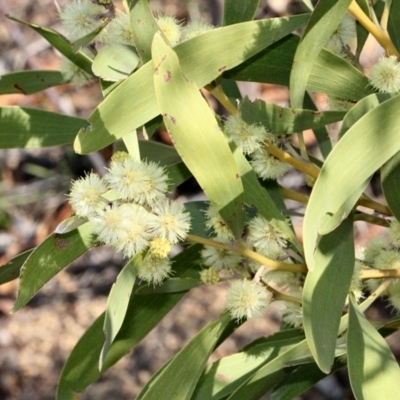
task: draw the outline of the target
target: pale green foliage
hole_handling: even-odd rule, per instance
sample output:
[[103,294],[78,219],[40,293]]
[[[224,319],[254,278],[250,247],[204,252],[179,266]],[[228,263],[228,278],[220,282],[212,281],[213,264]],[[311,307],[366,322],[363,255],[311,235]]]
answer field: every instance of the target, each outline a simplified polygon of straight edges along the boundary
[[[67,39],[53,31],[28,24],[66,57],[61,65],[62,73],[29,71],[7,74],[0,79],[0,94],[33,93],[66,82],[81,86],[95,75],[99,81],[104,99],[86,120],[20,107],[0,107],[0,131],[4,148],[49,146],[74,142],[74,149],[83,155],[116,143],[115,149],[125,146],[127,152],[115,152],[103,177],[92,172],[72,182],[69,200],[74,214],[31,253],[22,254],[0,269],[0,283],[20,276],[20,288],[13,312],[24,306],[50,278],[90,248],[106,244],[129,259],[111,290],[105,314],[92,325],[73,351],[59,381],[57,399],[70,399],[94,381],[113,363],[127,353],[174,307],[187,291],[202,284],[229,291],[219,319],[209,324],[156,374],[141,393],[137,400],[221,398],[255,400],[272,391],[272,398],[295,398],[335,368],[347,365],[355,398],[364,399],[394,398],[400,392],[400,369],[377,328],[386,322],[370,324],[362,315],[378,296],[384,296],[394,308],[400,309],[400,279],[383,279],[400,271],[400,193],[397,186],[400,169],[400,97],[396,94],[400,89],[398,1],[383,9],[366,2],[320,1],[311,14],[251,21],[259,13],[257,0],[224,0],[223,27],[180,21],[172,16],[152,13],[146,0],[114,4],[110,1],[70,0],[58,12]],[[264,338],[206,368],[211,352],[241,324],[252,318],[268,318],[268,306],[274,301],[284,330],[271,338]],[[237,80],[282,85],[289,88],[290,108],[242,98],[236,85]],[[388,235],[372,239],[355,259],[354,223],[357,219],[389,228]],[[366,73],[358,60],[368,32],[376,37],[387,53]],[[175,200],[175,188],[191,176],[196,179],[208,199],[185,204],[184,195]],[[366,195],[368,182],[379,171],[387,205],[372,200]],[[166,128],[175,146],[168,147],[151,140],[137,141],[136,131],[147,140],[158,127]],[[283,174],[295,168],[309,187],[299,187]],[[339,140],[330,123],[344,121]],[[330,107],[321,106],[313,92],[321,93]],[[380,332],[385,335],[399,325],[396,320]],[[209,94],[218,101],[225,112],[213,108]],[[369,12],[361,15],[357,3]]]

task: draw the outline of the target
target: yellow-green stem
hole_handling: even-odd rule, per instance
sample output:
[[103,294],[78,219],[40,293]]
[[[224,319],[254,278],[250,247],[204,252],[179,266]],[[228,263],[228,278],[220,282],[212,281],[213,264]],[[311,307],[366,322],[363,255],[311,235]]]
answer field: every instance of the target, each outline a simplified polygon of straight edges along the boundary
[[389,55],[394,55],[400,58],[400,54],[395,47],[389,36],[387,31],[383,30],[372,22],[359,6],[355,0],[353,0],[351,4],[349,5],[348,10],[361,24],[365,29],[373,35],[381,46],[387,51]]
[[263,282],[269,292],[270,291],[274,296],[274,300],[281,301],[286,301],[302,305],[302,302],[300,298],[298,298],[284,294],[280,292],[274,288]]
[[305,142],[303,132],[301,132],[297,134],[297,135],[299,143],[299,147],[301,156],[302,156],[305,161],[309,162],[309,158]]
[[231,102],[225,93],[220,85],[213,86],[210,84],[205,87],[220,103],[231,115],[235,115],[239,113],[237,109]]
[[232,245],[215,241],[214,240],[201,237],[194,235],[190,234],[186,237],[189,241],[221,249],[232,251],[240,254],[246,257],[258,262],[263,265],[267,267],[269,271],[273,270],[288,271],[288,272],[301,273],[307,272],[307,267],[303,264],[293,264],[285,263],[270,259],[259,254],[249,249],[242,246],[238,246],[236,247]]
[[309,200],[309,196],[306,195],[291,189],[280,186],[280,191],[284,198],[296,201],[302,203],[307,204]]
[[379,269],[381,270],[375,269],[366,269],[361,271],[360,276],[361,279],[372,279],[393,278],[399,278],[400,276],[400,269]]
[[380,25],[384,31],[387,31],[388,22],[389,18],[389,13],[392,1],[390,0],[386,0],[385,3],[384,9],[381,18]]
[[[316,167],[311,164],[306,163],[296,159],[287,153],[275,146],[270,144],[265,144],[264,146],[269,153],[299,170],[315,179],[319,176],[319,171]],[[379,203],[371,199],[365,197],[361,197],[357,203],[358,204],[374,210],[380,213],[391,216],[392,214],[389,208],[385,205]]]
[[365,197],[361,197],[358,201],[357,204],[374,210],[380,213],[385,215],[392,216],[392,213],[390,209],[385,205],[379,203],[371,199]]
[[354,221],[364,221],[373,224],[385,227],[389,227],[390,225],[388,221],[383,218],[382,218],[372,215],[364,213],[360,212],[362,213],[356,213],[354,217]]
[[319,172],[319,170],[313,165],[296,159],[276,146],[271,144],[264,144],[265,148],[269,153],[299,170],[315,179],[317,179]]

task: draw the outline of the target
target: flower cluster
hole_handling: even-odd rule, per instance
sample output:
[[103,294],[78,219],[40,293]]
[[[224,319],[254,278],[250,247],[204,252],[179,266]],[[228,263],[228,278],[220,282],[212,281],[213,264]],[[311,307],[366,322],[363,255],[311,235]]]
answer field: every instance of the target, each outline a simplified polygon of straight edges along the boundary
[[[383,237],[373,238],[363,250],[363,261],[356,264],[356,270],[360,271],[361,267],[369,267],[375,269],[400,269],[400,222],[395,220],[391,224],[389,230],[389,236],[385,238]],[[396,309],[400,310],[400,280],[395,278],[388,288],[383,294],[387,296],[390,302]],[[368,279],[365,283],[370,291],[375,291],[383,280],[379,279]]]
[[[258,262],[246,259],[237,249],[242,248],[249,249],[271,259],[276,260],[281,257],[286,258],[287,238],[271,223],[258,214],[247,222],[244,237],[236,241],[233,234],[216,209],[211,203],[205,212],[206,220],[206,225],[212,232],[216,239],[222,246],[205,246],[201,252],[202,261],[206,268],[200,274],[201,279],[205,284],[210,285],[218,282],[220,277],[234,275],[242,278],[233,281],[228,292],[227,307],[232,317],[238,320],[261,316],[271,301],[272,296],[267,288],[271,286],[284,291],[291,296],[296,297],[296,301],[300,301],[301,295],[300,276],[289,272],[273,272],[263,268]],[[294,308],[288,305],[283,316],[287,317],[287,322],[290,323],[293,311],[295,326],[299,326],[298,315],[301,315],[301,307]],[[255,275],[261,274],[257,282],[248,279]]]
[[[190,228],[190,216],[182,205],[165,197],[168,189],[167,176],[163,168],[151,162],[140,162],[132,158],[129,154],[120,152],[115,154],[112,160],[107,174],[102,178],[93,173],[73,182],[69,199],[71,205],[76,215],[87,219],[92,223],[94,232],[100,241],[115,248],[127,257],[131,257],[140,252],[147,250],[139,275],[142,279],[156,284],[161,282],[171,271],[168,255],[172,245],[184,240]],[[116,199],[110,202],[110,198]]]
[[[136,47],[136,38],[131,26],[129,11],[128,9],[122,10],[116,9],[111,1],[73,0],[61,8],[57,5],[59,17],[62,25],[68,37],[71,41],[75,41],[93,32],[98,28],[102,31],[93,39],[95,43],[103,45],[124,44]],[[214,28],[212,25],[199,22],[192,22],[183,28],[182,22],[173,17],[165,15],[156,15],[155,19],[158,26],[172,46],[174,46],[182,42],[190,39]],[[63,59],[61,67],[61,71],[66,82],[71,82],[80,86],[85,84],[90,81],[90,76],[85,73],[78,67],[67,59]]]
[[262,125],[254,124],[249,125],[244,121],[240,115],[231,115],[226,120],[224,126],[227,133],[243,153],[243,154],[252,156],[250,162],[254,170],[259,177],[264,180],[269,179],[277,179],[284,175],[288,169],[288,165],[270,154],[263,146],[265,144],[276,144],[277,140],[276,136],[266,130]]
[[344,17],[326,44],[326,48],[336,54],[345,58],[347,58],[346,50],[350,48],[355,44],[356,40],[356,22],[348,13]]

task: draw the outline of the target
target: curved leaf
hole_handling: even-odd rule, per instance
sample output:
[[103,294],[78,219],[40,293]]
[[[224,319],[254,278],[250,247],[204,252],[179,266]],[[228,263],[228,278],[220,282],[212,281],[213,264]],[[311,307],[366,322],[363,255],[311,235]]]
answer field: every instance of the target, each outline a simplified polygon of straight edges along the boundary
[[202,188],[209,199],[217,208],[219,212],[237,238],[242,235],[244,222],[244,213],[242,209],[242,198],[243,188],[238,170],[228,144],[208,104],[202,96],[195,83],[189,82],[183,74],[176,54],[157,33],[154,38],[152,52],[155,71],[154,80],[156,95],[164,123],[174,142],[176,149]]
[[124,321],[137,275],[137,270],[142,261],[142,255],[139,253],[125,265],[121,272],[118,275],[115,283],[114,283],[108,296],[103,329],[105,334],[105,341],[100,355],[99,368],[101,369],[106,356],[120,329]]
[[343,17],[348,7],[352,0],[326,0],[317,4],[312,14],[309,22],[297,48],[294,58],[292,71],[290,75],[290,96],[292,108],[302,108],[304,96],[312,69],[314,62]]
[[387,29],[391,39],[397,50],[400,50],[400,6],[399,2],[395,1],[392,1],[391,3],[389,16],[388,25]]
[[274,359],[286,351],[295,344],[304,339],[304,335],[300,332],[296,330],[279,332],[253,345],[249,348],[236,354],[222,358],[210,365],[203,373],[190,400],[200,400],[204,399],[213,400],[217,400],[229,395],[248,379],[258,368]]
[[305,359],[307,363],[310,362],[310,353],[306,339],[300,342],[291,346],[281,354],[263,366],[227,398],[230,400],[240,400],[244,399],[249,400],[257,400],[286,376],[286,372],[283,370],[288,366],[303,364]]
[[131,29],[135,39],[135,45],[142,63],[143,64],[147,62],[151,59],[151,46],[154,34],[160,30],[150,9],[148,0],[129,0],[130,21]]
[[8,148],[35,148],[58,145],[68,144],[72,142],[78,130],[87,127],[88,123],[86,120],[46,111],[14,106],[0,107],[0,134],[1,146],[3,149]]
[[398,110],[400,106],[400,96],[396,96],[378,106],[363,116],[349,129],[330,154],[321,170],[310,197],[304,220],[304,245],[306,260],[309,269],[313,270],[315,265],[314,252],[322,222],[331,215],[335,215],[347,200],[352,197],[366,180],[388,160],[400,150],[400,142],[398,138],[398,129],[400,121]]
[[[234,67],[306,23],[309,14],[290,17],[278,18],[260,21],[252,21],[212,30],[178,45],[174,48],[181,63],[182,68],[187,78],[195,82],[197,87],[201,88],[219,76],[224,71]],[[91,129],[86,131],[81,130],[76,138],[74,146],[78,153],[87,153],[99,150],[156,117],[159,112],[155,96],[153,80],[153,63],[148,63],[141,68],[112,91],[90,116]],[[132,93],[138,94],[133,97]]]
[[328,124],[342,120],[346,113],[341,111],[317,111],[300,109],[296,109],[285,107],[259,100],[251,102],[247,97],[240,106],[241,115],[244,120],[250,124],[257,123],[261,124],[269,131],[275,134],[289,134],[308,129],[312,129],[324,126]]
[[146,295],[158,293],[173,293],[186,292],[191,289],[199,286],[204,284],[200,279],[192,278],[170,278],[163,281],[162,285],[156,286],[142,285],[136,289],[135,294],[140,295]]
[[[307,90],[327,94],[327,95],[355,101],[373,93],[373,89],[368,84],[368,78],[356,68],[338,56],[323,48],[314,63],[307,84]],[[289,79],[296,50],[300,40],[298,36],[289,35],[273,44],[261,52],[231,70],[224,73],[224,77],[237,80],[255,82],[273,83],[278,85],[289,86]]]
[[21,94],[28,95],[36,93],[51,87],[63,84],[64,80],[61,72],[49,70],[36,70],[34,71],[22,71],[5,74],[0,77],[0,94]]
[[18,278],[20,274],[20,271],[23,265],[34,249],[31,249],[19,254],[11,259],[5,264],[0,267],[0,285],[8,282]]
[[127,78],[132,73],[139,63],[139,58],[135,51],[135,49],[131,46],[120,44],[112,44],[114,45],[105,46],[100,49],[93,62],[92,69],[95,75],[106,81],[118,81]]
[[187,400],[191,399],[197,383],[208,359],[222,335],[227,328],[232,322],[229,313],[225,312],[221,316],[217,321],[211,322],[196,335],[169,363],[154,380],[144,393],[143,395],[139,394],[138,400],[158,400],[162,398],[178,400]]
[[[315,363],[301,365],[292,370],[289,375],[275,387],[270,397],[270,400],[291,400],[297,398],[306,391],[314,386],[319,381],[327,377],[327,375],[321,371]],[[332,374],[346,365],[346,363],[339,360],[336,360],[332,368]]]
[[373,326],[368,322],[360,311],[355,301],[351,297],[349,307],[349,327],[347,340],[348,356],[348,367],[351,386],[354,394],[357,400],[395,399],[399,397],[400,389],[400,369],[394,356],[386,342]]
[[344,118],[340,133],[340,138],[362,117],[368,112],[382,103],[391,98],[395,96],[395,94],[383,93],[378,93],[367,96],[359,101],[349,110]]
[[389,207],[396,219],[400,221],[400,153],[398,153],[382,166],[381,171],[381,183],[384,194]]
[[[122,357],[131,351],[134,346],[154,328],[158,323],[176,304],[184,295],[184,293],[176,293],[172,294],[160,294],[145,296],[131,296],[125,318],[121,328],[109,350],[103,366],[103,372],[114,364]],[[103,330],[104,318],[103,313],[80,339],[71,353],[63,369],[59,382],[57,394],[57,400],[73,400],[75,392],[81,392],[92,383],[100,378],[99,363],[100,352],[104,343],[104,334]],[[174,258],[173,268],[177,276],[198,277],[197,262],[201,246],[191,246]]]
[[348,292],[355,262],[353,232],[353,219],[348,217],[337,229],[321,238],[314,256],[317,268],[307,274],[302,294],[303,306],[303,321],[305,334],[311,351],[320,369],[325,373],[329,373],[334,360],[340,321]]
[[77,229],[64,235],[52,234],[32,252],[25,262],[21,270],[19,293],[12,310],[13,314],[27,303],[39,290],[46,283],[61,270],[87,251],[93,245],[91,223],[86,223]]
[[59,33],[49,28],[44,28],[37,25],[33,24],[23,21],[11,16],[7,15],[7,18],[27,26],[34,30],[50,43],[51,45],[72,62],[83,70],[91,76],[94,76],[91,68],[92,60],[86,55],[82,52],[75,52],[70,42],[63,36]]
[[244,1],[240,0],[225,0],[224,5],[223,20],[222,25],[225,26],[234,24],[246,21],[249,21],[253,19],[257,11],[259,4],[260,0],[248,0]]

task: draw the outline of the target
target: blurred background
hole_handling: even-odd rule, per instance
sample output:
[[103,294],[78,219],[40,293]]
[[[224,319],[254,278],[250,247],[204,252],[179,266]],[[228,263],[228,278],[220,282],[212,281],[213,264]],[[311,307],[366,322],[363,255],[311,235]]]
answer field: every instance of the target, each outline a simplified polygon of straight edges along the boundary
[[[54,398],[58,377],[71,350],[84,331],[105,308],[107,296],[111,286],[124,263],[122,257],[106,247],[100,247],[89,252],[53,278],[26,307],[11,316],[9,312],[15,300],[18,282],[14,281],[0,287],[0,400],[45,400]],[[38,245],[71,213],[67,200],[70,182],[90,170],[102,172],[111,154],[109,150],[89,156],[77,156],[69,146],[32,150],[0,150],[0,265],[4,264],[15,254]],[[224,307],[226,290],[224,283],[213,287],[203,287],[192,290],[164,320],[129,354],[107,372],[101,380],[90,386],[80,399],[132,399],[155,372],[211,319],[217,317]],[[0,75],[26,69],[59,69],[60,57],[47,42],[32,30],[5,18],[6,13],[32,23],[62,31],[53,0],[0,0]],[[65,84],[32,96],[14,95],[0,96],[0,106],[16,105],[87,117],[103,98],[96,83],[80,88]],[[181,20],[200,20],[216,25],[220,24],[224,0],[150,0],[153,11],[175,16]],[[235,352],[256,337],[270,335],[279,329],[280,319],[272,306],[266,318],[249,321],[243,326],[217,350],[210,361]],[[304,399],[352,399],[345,371],[327,379],[300,398]],[[240,84],[241,92],[252,99],[259,98],[284,106],[288,105],[288,88],[264,84]],[[261,2],[256,18],[263,18],[290,15],[304,11],[301,1],[271,0]],[[180,187],[176,194],[186,200],[202,199],[202,195],[194,181]],[[358,246],[362,246],[371,236],[379,235],[381,230],[358,222]],[[304,182],[300,174],[292,170],[284,179],[284,186],[303,190]],[[384,304],[372,311],[371,319],[389,311]],[[373,183],[370,195],[379,199],[381,195],[378,183]],[[308,146],[313,146],[313,135],[306,135]],[[316,99],[323,108],[325,103],[322,97]],[[294,209],[299,206],[289,201],[288,206]],[[393,335],[389,340],[395,346],[397,340]],[[298,219],[296,229],[300,232],[302,228]],[[63,6],[68,1],[59,0],[58,5]],[[121,2],[115,1],[116,7],[121,7]]]

